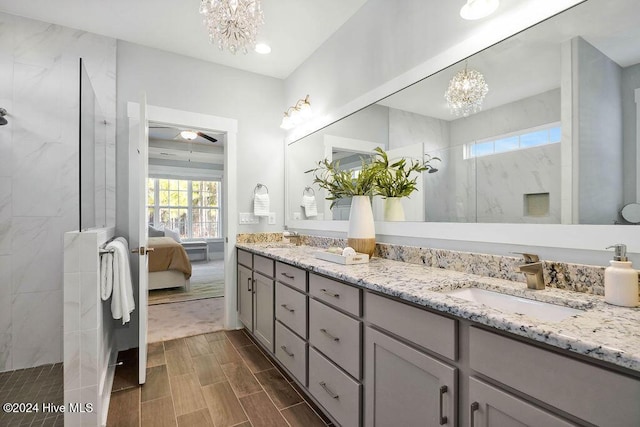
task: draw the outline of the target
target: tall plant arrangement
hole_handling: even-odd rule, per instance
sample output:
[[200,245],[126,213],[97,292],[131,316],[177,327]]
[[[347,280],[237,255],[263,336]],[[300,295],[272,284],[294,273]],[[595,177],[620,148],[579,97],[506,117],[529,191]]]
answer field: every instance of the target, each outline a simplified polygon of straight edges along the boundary
[[398,197],[396,198],[409,197],[417,188],[417,180],[422,172],[434,173],[438,170],[430,163],[433,161],[440,161],[439,157],[433,157],[429,156],[425,161],[409,160],[402,158],[390,164],[387,153],[379,147],[375,148],[376,156],[372,164],[372,168],[376,170],[374,177],[375,185],[374,194],[385,198]]

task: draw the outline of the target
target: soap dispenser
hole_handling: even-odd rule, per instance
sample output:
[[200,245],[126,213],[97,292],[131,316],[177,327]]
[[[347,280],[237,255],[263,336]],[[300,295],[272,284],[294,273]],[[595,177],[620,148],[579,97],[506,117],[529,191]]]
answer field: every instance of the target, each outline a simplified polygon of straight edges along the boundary
[[632,262],[628,261],[626,254],[626,245],[622,244],[616,244],[606,249],[614,248],[615,252],[613,260],[610,261],[610,266],[605,269],[604,281],[605,293],[605,302],[615,305],[629,307],[637,307],[639,299],[638,272],[632,268]]

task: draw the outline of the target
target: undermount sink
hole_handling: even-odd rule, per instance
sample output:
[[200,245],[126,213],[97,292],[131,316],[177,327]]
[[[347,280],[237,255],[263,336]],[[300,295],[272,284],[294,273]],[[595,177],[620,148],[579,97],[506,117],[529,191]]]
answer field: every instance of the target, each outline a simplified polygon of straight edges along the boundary
[[458,298],[482,304],[498,310],[510,313],[521,314],[544,321],[555,322],[561,321],[573,316],[584,313],[582,310],[540,301],[533,300],[478,288],[462,288],[444,292],[442,293]]

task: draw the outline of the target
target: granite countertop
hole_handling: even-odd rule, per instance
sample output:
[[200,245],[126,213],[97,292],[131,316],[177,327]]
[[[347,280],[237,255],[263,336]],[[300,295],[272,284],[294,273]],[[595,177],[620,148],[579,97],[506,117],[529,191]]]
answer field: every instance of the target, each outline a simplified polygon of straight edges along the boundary
[[[523,283],[378,258],[373,258],[368,264],[342,265],[315,258],[313,254],[321,248],[274,243],[254,243],[250,244],[237,244],[238,248],[260,254],[367,289],[379,292],[497,329],[640,372],[640,308],[624,308],[606,304],[603,297],[565,290],[550,288],[540,291],[528,290]],[[556,322],[547,322],[520,314],[507,313],[481,304],[446,295],[440,292],[465,287],[476,287],[584,310],[581,314]]]

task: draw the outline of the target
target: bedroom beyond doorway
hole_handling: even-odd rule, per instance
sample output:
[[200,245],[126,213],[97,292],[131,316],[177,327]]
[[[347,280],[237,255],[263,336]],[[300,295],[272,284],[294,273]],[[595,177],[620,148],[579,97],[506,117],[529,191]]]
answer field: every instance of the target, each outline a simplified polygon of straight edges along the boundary
[[224,296],[224,260],[211,260],[207,261],[192,261],[192,275],[190,279],[190,288],[187,292],[184,287],[179,287],[164,289],[150,290],[149,293],[148,305],[154,305],[190,301],[211,298],[215,298]]

